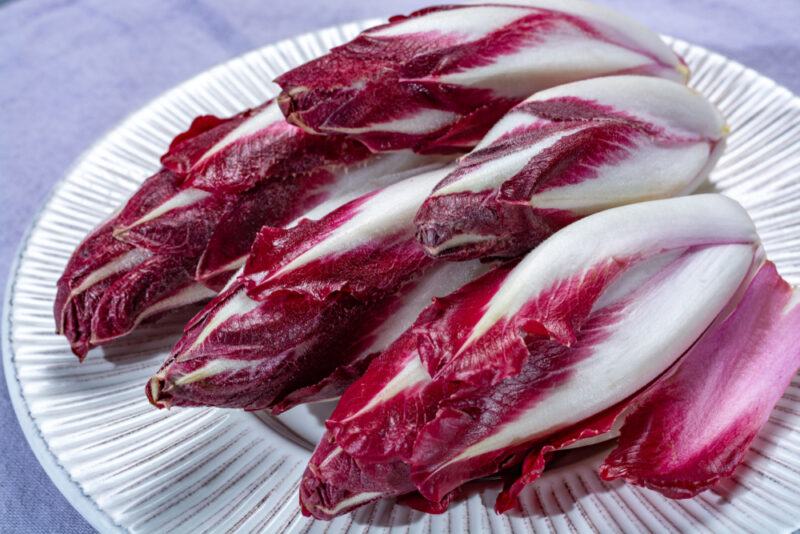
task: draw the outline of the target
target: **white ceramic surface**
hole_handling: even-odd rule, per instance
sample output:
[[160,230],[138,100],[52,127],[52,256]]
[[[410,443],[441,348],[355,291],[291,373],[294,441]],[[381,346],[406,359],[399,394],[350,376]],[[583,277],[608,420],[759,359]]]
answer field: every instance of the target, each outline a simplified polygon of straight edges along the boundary
[[[326,524],[300,516],[296,493],[299,479],[329,406],[298,407],[276,420],[266,415],[213,409],[154,410],[143,394],[144,381],[162,362],[186,317],[175,317],[142,328],[124,341],[93,351],[80,366],[63,339],[55,335],[51,309],[57,279],[79,239],[128,197],[141,181],[158,168],[158,158],[173,137],[200,113],[228,114],[258,103],[276,93],[273,77],[356,35],[366,22],[309,34],[268,46],[217,67],[173,89],[133,115],[91,148],[57,187],[25,237],[6,292],[2,331],[4,365],[12,400],[30,445],[54,482],[90,523],[103,532],[384,532],[482,532],[735,531],[778,532],[800,528],[800,379],[792,383],[734,478],[692,500],[671,501],[654,492],[619,483],[605,483],[593,472],[605,451],[602,447],[573,453],[572,460],[550,470],[520,498],[522,511],[498,517],[491,509],[497,489],[490,482],[477,487],[446,514],[432,517],[383,501]],[[724,192],[744,205],[755,220],[770,256],[790,283],[800,283],[800,99],[752,70],[695,46],[676,41],[673,47],[686,58],[693,72],[692,85],[721,107],[732,128],[728,149],[707,187]]]

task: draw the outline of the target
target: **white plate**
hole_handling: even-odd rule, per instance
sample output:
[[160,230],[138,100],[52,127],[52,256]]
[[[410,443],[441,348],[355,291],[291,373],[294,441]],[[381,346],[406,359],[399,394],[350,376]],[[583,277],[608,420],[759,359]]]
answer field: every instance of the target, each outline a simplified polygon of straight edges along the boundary
[[[589,451],[570,463],[550,470],[521,499],[523,511],[497,517],[491,509],[497,488],[487,484],[442,516],[429,516],[383,501],[326,524],[301,517],[297,503],[297,485],[314,439],[320,434],[325,408],[297,408],[276,421],[268,416],[215,409],[154,410],[145,400],[144,382],[163,360],[180,329],[181,317],[143,328],[122,342],[92,352],[81,366],[70,352],[64,339],[55,335],[51,309],[56,281],[73,249],[84,235],[130,195],[137,185],[158,167],[158,158],[174,135],[184,129],[194,116],[207,112],[226,116],[276,94],[273,77],[354,36],[367,22],[325,30],[268,46],[215,68],[175,88],[123,122],[87,152],[54,191],[25,238],[9,283],[2,327],[4,365],[13,404],[33,450],[56,485],[91,524],[101,531],[163,532],[238,531],[382,531],[390,528],[414,532],[638,531],[788,531],[800,527],[800,381],[793,382],[733,479],[692,500],[675,501],[629,485],[602,482],[594,472],[604,450]],[[713,186],[741,202],[753,216],[770,256],[791,283],[800,280],[800,99],[755,72],[696,46],[677,41],[673,44],[693,69],[692,84],[721,108],[733,129],[727,151],[712,177]]]

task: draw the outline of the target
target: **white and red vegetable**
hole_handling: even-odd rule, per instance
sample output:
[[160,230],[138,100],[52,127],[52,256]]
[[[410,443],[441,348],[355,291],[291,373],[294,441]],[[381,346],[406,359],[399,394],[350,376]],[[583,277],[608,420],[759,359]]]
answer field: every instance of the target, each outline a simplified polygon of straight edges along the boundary
[[[326,519],[377,498],[418,492],[435,510],[464,482],[523,464],[521,470],[497,501],[499,512],[513,507],[517,493],[541,473],[547,453],[608,430],[628,406],[640,406],[622,432],[623,452],[612,454],[606,477],[622,476],[678,496],[688,487],[697,492],[710,484],[706,471],[722,473],[735,464],[800,362],[800,349],[794,345],[800,312],[793,312],[795,300],[770,263],[763,267],[763,253],[753,225],[745,211],[734,202],[720,195],[700,195],[631,205],[594,214],[554,234],[514,267],[500,267],[430,306],[383,354],[372,362],[365,375],[346,391],[327,424],[328,434],[312,459],[301,488],[301,501],[307,513]],[[694,401],[701,410],[685,422],[700,440],[686,433],[686,453],[673,486],[656,478],[665,466],[650,464],[635,439],[661,443],[664,464],[675,461],[668,444],[671,428],[650,425],[650,417],[670,425]],[[721,410],[715,422],[707,410],[716,399],[729,404],[736,390],[735,382],[708,393],[729,368],[740,372],[739,380],[755,382],[751,410]],[[373,469],[373,464],[394,465],[398,474],[379,487],[346,486],[356,469]],[[776,371],[759,382],[756,359],[778,347],[785,355],[770,365]],[[664,403],[672,387],[684,387],[687,396],[677,408]],[[728,450],[726,468],[698,453]],[[729,338],[728,331],[740,329],[743,316],[760,327]],[[699,366],[720,367],[719,378],[697,372]],[[765,320],[754,319],[753,311],[764,306]],[[666,373],[673,369],[679,386],[672,386]],[[706,428],[693,427],[694,417],[705,420]],[[749,284],[750,288],[739,310],[735,308]],[[745,427],[741,440],[729,440]]]
[[718,111],[704,97],[678,83],[641,76],[613,76],[571,83],[541,92],[514,107],[492,129],[473,151],[460,159],[456,169],[437,186],[416,217],[419,239],[429,254],[454,260],[481,257],[515,257],[527,251],[558,229],[586,215],[623,204],[689,194],[704,181],[724,149],[724,122]]
[[462,151],[473,147],[509,108],[538,91],[577,80],[616,74],[641,74],[683,81],[688,71],[679,58],[652,32],[617,13],[580,0],[502,0],[498,2],[428,7],[406,16],[393,16],[387,24],[368,29],[350,42],[277,78],[283,91],[278,99],[289,121],[309,131],[322,134],[346,134],[360,140],[376,151],[412,148],[422,152]]
[[[417,244],[414,235],[413,216],[431,189],[449,170],[445,168],[418,175],[351,201],[317,220],[305,219],[287,228],[264,227],[256,240],[242,275],[192,320],[164,366],[150,381],[146,391],[156,406],[205,405],[281,411],[297,403],[338,396],[342,389],[362,373],[370,358],[385,347],[416,315],[433,295],[445,293],[480,269],[480,264],[434,266],[435,262]],[[408,323],[396,324],[406,315]]]
[[366,192],[404,178],[409,170],[436,164],[440,158],[422,157],[408,151],[374,156],[359,142],[341,137],[312,136],[285,122],[274,101],[227,119],[206,116],[196,119],[188,131],[176,137],[162,160],[163,168],[145,182],[120,211],[86,238],[77,248],[59,281],[55,310],[58,331],[66,335],[76,355],[83,358],[90,348],[126,335],[140,322],[212,297],[243,263],[253,241],[263,225],[283,226],[317,205],[324,204],[328,210]]

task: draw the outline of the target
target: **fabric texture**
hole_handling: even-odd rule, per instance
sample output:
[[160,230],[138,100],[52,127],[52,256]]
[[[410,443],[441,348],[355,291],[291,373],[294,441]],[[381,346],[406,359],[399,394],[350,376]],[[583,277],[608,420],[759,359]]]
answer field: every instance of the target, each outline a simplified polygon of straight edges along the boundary
[[[300,33],[354,20],[406,12],[437,1],[413,0],[295,0],[291,2],[248,0],[19,0],[0,2],[0,189],[4,206],[0,209],[0,275],[4,283],[22,235],[52,187],[81,153],[123,118],[174,85],[210,67],[252,49]],[[795,28],[800,18],[800,0],[671,0],[665,1],[601,0],[657,30],[702,45],[746,64],[793,90],[800,93],[800,39]],[[66,502],[39,465],[20,430],[2,378],[0,390],[0,532],[57,532],[67,534],[93,531],[87,522]]]

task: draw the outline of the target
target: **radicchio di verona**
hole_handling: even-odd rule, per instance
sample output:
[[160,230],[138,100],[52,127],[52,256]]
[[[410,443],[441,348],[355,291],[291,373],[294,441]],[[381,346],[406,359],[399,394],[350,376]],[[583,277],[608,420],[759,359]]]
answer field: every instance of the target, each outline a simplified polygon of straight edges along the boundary
[[141,321],[213,296],[242,264],[258,230],[265,224],[285,225],[316,205],[324,204],[328,210],[368,191],[398,181],[408,169],[435,163],[433,158],[422,158],[408,151],[374,156],[357,141],[340,137],[313,136],[285,122],[274,101],[227,119],[205,116],[195,119],[188,131],[176,137],[162,160],[163,168],[147,180],[119,212],[93,232],[78,246],[59,281],[55,310],[58,331],[67,336],[76,355],[83,358],[90,348],[127,334]]
[[537,91],[573,81],[614,74],[642,74],[684,81],[688,72],[681,60],[652,32],[621,15],[580,0],[513,0],[494,3],[429,7],[405,16],[392,17],[389,23],[366,30],[353,41],[335,48],[324,56],[293,69],[276,80],[283,90],[278,100],[289,121],[312,132],[324,134],[349,134],[359,139],[377,152],[412,147],[421,152],[449,152],[470,149],[509,108]]
[[460,159],[456,169],[437,186],[416,217],[419,238],[429,255],[451,259],[469,259],[479,257],[514,257],[526,252],[558,229],[583,216],[618,205],[688,194],[704,181],[724,149],[724,123],[720,114],[703,96],[676,82],[640,76],[613,76],[571,83],[538,93],[509,111],[472,152]]
[[375,499],[418,492],[431,509],[441,509],[454,490],[467,481],[501,471],[512,474],[496,505],[498,512],[514,507],[519,490],[539,476],[550,452],[609,431],[623,411],[633,410],[623,427],[619,446],[601,470],[605,478],[621,477],[679,497],[691,496],[732,471],[800,363],[798,300],[764,257],[753,225],[743,208],[721,195],[700,195],[624,206],[590,216],[554,234],[516,265],[497,268],[424,310],[414,325],[396,340],[343,395],[301,482],[300,499],[305,512],[326,520]]
[[317,220],[305,219],[290,228],[263,227],[254,245],[243,274],[191,321],[162,369],[148,382],[147,395],[159,407],[178,405],[205,405],[281,411],[301,402],[335,397],[366,368],[367,363],[412,321],[433,295],[452,290],[482,270],[479,264],[433,266],[436,261],[426,256],[414,239],[413,216],[424,198],[449,169],[440,169],[416,176],[357,199]]

